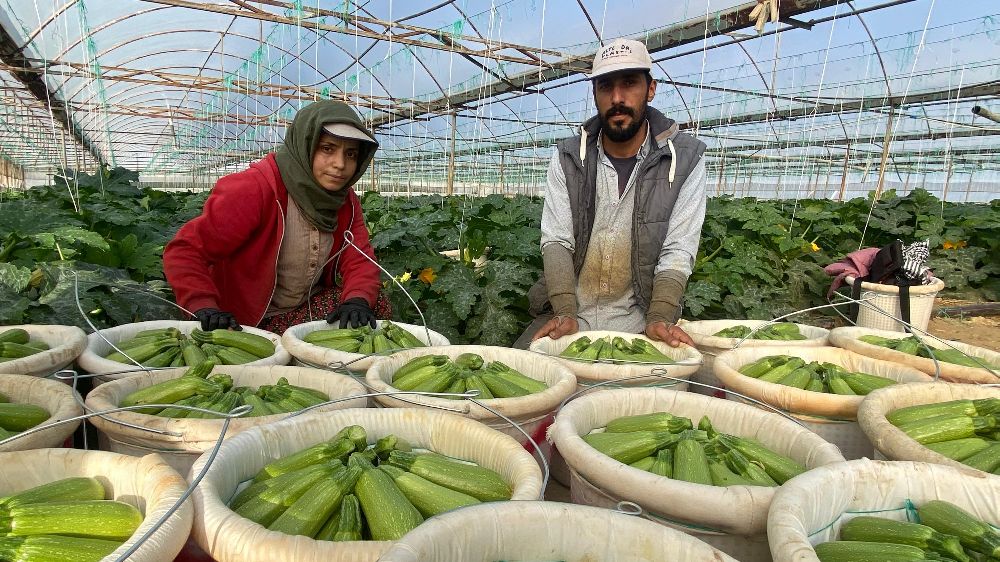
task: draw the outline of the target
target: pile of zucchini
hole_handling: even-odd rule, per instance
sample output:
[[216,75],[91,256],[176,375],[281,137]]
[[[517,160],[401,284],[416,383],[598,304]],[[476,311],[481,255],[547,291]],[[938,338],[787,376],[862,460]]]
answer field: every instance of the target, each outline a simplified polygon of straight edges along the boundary
[[425,343],[409,332],[390,321],[386,320],[375,330],[366,325],[358,328],[345,328],[316,330],[305,335],[303,341],[318,346],[351,353],[366,354],[376,354],[401,349],[420,347],[426,347]]
[[928,348],[933,351],[933,357],[939,361],[968,367],[981,368],[985,365],[993,370],[1000,370],[1000,366],[990,364],[982,359],[975,360],[957,349],[947,348],[940,349],[923,345],[920,340],[914,336],[896,339],[873,335],[859,336],[858,340],[869,344],[887,348],[911,355],[932,359],[931,353]]
[[746,485],[751,486],[777,486],[791,478],[806,471],[805,467],[790,458],[774,452],[755,440],[717,432],[707,416],[701,418],[697,429],[693,429],[691,419],[662,412],[618,418],[609,422],[603,431],[593,432],[581,438],[594,449],[622,463],[665,477],[693,483],[714,486]]
[[622,361],[646,363],[671,364],[675,362],[672,358],[666,355],[648,341],[642,338],[635,338],[630,342],[621,337],[605,336],[592,341],[588,336],[582,336],[571,343],[559,354],[561,357],[589,361],[604,361],[614,363],[618,363]]
[[385,436],[369,447],[365,428],[355,425],[346,427],[331,439],[270,463],[260,470],[249,485],[234,496],[228,506],[238,514],[273,531],[330,541],[397,540],[431,516],[467,505],[511,499],[512,490],[495,471],[464,461],[455,460],[432,452],[414,453],[405,441],[393,435]]
[[738,369],[741,374],[765,382],[779,384],[809,391],[846,395],[866,395],[877,389],[896,384],[895,380],[859,372],[850,372],[838,365],[826,362],[815,362],[806,363],[802,358],[784,355],[777,355],[761,358]]
[[74,477],[47,483],[10,496],[0,498],[0,562],[97,562],[112,553],[133,535],[142,523],[144,517],[133,505],[113,500],[105,500],[105,489],[98,479],[87,477]]
[[887,420],[922,445],[944,456],[981,471],[1000,475],[1000,398],[970,399],[911,406],[894,410],[886,416]]
[[880,562],[933,560],[953,562],[964,562],[1000,560],[1000,532],[962,509],[946,501],[934,500],[922,504],[916,508],[919,523],[893,520],[869,516],[859,516],[848,521],[840,528],[840,540],[821,543],[814,547],[820,562]]
[[[527,376],[499,361],[493,361],[486,363],[480,355],[473,353],[464,353],[451,360],[446,355],[426,355],[415,358],[402,365],[393,375],[391,386],[403,391],[430,392],[464,393],[469,390],[478,390],[477,399],[514,398],[544,391],[549,388],[545,382]],[[450,399],[465,399],[460,396],[446,396]]]
[[131,338],[114,344],[129,356],[114,350],[104,358],[127,364],[134,364],[129,357],[139,362],[145,367],[153,368],[195,366],[209,359],[214,360],[217,364],[236,365],[249,363],[271,356],[275,353],[275,346],[269,339],[259,335],[241,331],[218,329],[207,332],[195,328],[189,336],[185,336],[178,328],[161,328],[141,331]]
[[731,338],[745,338],[761,340],[806,340],[806,336],[802,335],[798,326],[793,323],[782,322],[768,325],[756,331],[752,328],[744,325],[733,326],[719,331],[712,335],[716,337]]
[[[171,404],[195,407],[228,414],[233,408],[246,404],[254,407],[245,417],[254,417],[293,412],[328,401],[330,397],[318,390],[291,385],[285,377],[281,377],[275,385],[263,385],[256,389],[249,387],[234,387],[232,376],[225,374],[210,375],[215,364],[211,359],[189,369],[180,376],[133,392],[122,399],[119,405],[124,407],[148,404]],[[166,408],[152,407],[135,410],[140,413],[172,418],[201,419],[212,419],[213,415],[183,408],[171,407]]]
[[28,332],[19,328],[14,328],[0,332],[0,363],[19,359],[45,351],[49,350],[50,346],[44,342],[36,340],[31,340]]
[[11,402],[6,395],[0,392],[0,441],[43,423],[50,418],[50,413],[45,409],[35,405]]

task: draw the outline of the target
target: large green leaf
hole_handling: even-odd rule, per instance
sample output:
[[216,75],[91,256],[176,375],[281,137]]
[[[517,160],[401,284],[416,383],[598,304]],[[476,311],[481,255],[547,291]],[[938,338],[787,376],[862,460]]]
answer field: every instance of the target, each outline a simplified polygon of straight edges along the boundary
[[691,316],[696,317],[700,317],[706,309],[721,301],[722,289],[717,285],[709,281],[700,280],[688,285],[685,292],[683,303],[687,312]]
[[503,306],[503,302],[485,298],[477,310],[477,314],[468,320],[468,332],[478,334],[477,343],[481,345],[508,346],[512,344],[520,334],[523,327],[521,320],[513,313]]
[[31,270],[25,267],[21,267],[13,264],[0,262],[0,286],[8,290],[13,293],[19,293],[27,288],[31,277]]
[[[424,307],[423,312],[428,327],[442,334],[453,344],[464,343],[471,343],[467,337],[464,337],[460,330],[460,326],[461,322],[454,313],[451,307],[443,303],[434,303]],[[415,318],[409,323],[420,324],[418,316],[414,313]]]
[[[25,297],[11,290],[4,286],[0,286],[0,325],[8,325],[26,323],[25,313],[31,307],[31,301]],[[35,323],[32,319],[29,323]]]
[[439,273],[431,286],[434,292],[440,295],[442,301],[449,304],[457,318],[464,320],[468,317],[480,294],[480,289],[476,282],[475,273],[472,268],[458,261],[448,265]]

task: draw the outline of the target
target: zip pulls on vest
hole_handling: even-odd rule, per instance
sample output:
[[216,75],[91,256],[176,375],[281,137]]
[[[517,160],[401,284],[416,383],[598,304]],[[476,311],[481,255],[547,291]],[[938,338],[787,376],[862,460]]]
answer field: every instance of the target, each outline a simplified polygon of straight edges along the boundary
[[[667,138],[667,145],[671,159],[668,175],[668,182],[672,185],[676,176],[676,164],[677,160],[675,147],[672,140],[673,136]],[[581,126],[581,139],[579,152],[581,163],[586,160],[586,145],[588,134],[585,127]],[[646,124],[647,136],[649,133],[649,123],[646,119]],[[641,145],[636,154],[641,150]]]

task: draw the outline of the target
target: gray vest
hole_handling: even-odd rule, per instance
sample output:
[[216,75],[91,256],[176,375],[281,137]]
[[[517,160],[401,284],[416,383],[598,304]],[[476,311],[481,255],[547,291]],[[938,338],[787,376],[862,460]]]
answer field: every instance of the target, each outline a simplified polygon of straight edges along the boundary
[[[647,310],[651,299],[654,272],[669,226],[669,221],[680,189],[703,155],[707,145],[691,136],[680,132],[677,124],[654,108],[648,107],[647,118],[655,145],[635,173],[635,211],[633,215],[631,268],[634,292],[640,308]],[[575,274],[579,275],[585,261],[596,212],[596,187],[599,162],[597,141],[601,126],[599,117],[595,116],[582,125],[582,135],[560,141],[557,145],[560,160],[565,176],[573,219],[575,244],[574,261]],[[534,315],[544,314],[549,307],[544,275],[529,291],[530,312]],[[586,157],[581,160],[581,142],[585,142]],[[673,182],[669,181],[672,164],[674,168]],[[668,140],[673,144],[672,152]]]

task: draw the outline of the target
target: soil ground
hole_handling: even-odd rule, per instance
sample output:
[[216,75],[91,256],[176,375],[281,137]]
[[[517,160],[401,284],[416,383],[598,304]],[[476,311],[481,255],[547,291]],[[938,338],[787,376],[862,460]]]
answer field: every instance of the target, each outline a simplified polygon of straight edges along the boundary
[[[934,317],[929,324],[929,331],[936,336],[994,350],[1000,352],[1000,315],[991,316],[951,317]],[[938,299],[937,307],[952,306],[971,303]]]

